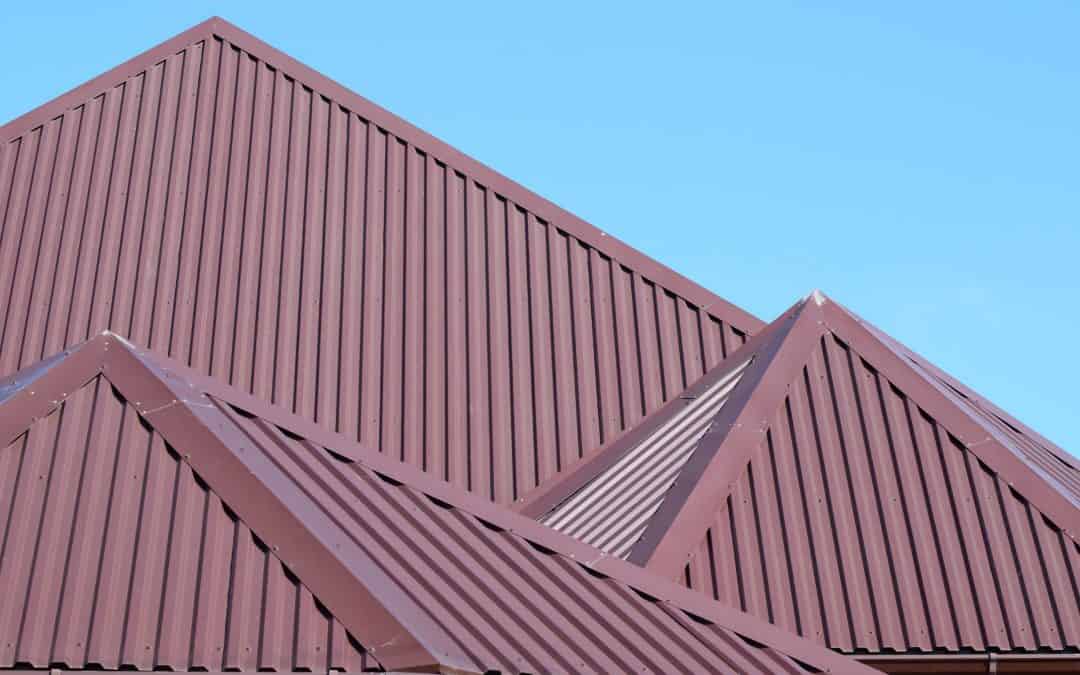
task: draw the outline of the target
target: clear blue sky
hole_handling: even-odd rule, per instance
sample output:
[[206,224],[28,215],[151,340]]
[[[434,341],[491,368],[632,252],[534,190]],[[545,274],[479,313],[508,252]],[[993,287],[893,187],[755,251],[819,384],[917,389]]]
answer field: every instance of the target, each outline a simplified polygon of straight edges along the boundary
[[185,2],[14,3],[4,8],[4,40],[0,42],[0,119],[8,120],[215,13],[224,17],[767,320],[816,286],[894,335],[1075,454],[1080,452],[1079,350],[1080,330],[1080,2],[1038,2],[836,2],[676,3],[453,3]]

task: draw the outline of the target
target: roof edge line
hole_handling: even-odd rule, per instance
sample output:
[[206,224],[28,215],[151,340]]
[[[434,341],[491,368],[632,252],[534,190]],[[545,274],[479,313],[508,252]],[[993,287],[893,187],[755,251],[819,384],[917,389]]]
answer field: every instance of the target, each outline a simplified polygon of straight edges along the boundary
[[[681,611],[692,613],[751,639],[783,651],[809,663],[833,664],[838,668],[851,665],[846,657],[758,618],[722,604],[635,565],[609,555],[572,537],[541,525],[519,514],[469,493],[464,492],[411,466],[383,456],[374,449],[365,449],[365,454],[358,457],[356,449],[365,447],[338,434],[318,428],[288,411],[261,401],[211,377],[198,375],[186,367],[150,351],[135,351],[155,368],[177,372],[195,381],[211,397],[245,408],[244,400],[255,409],[250,411],[268,422],[290,431],[316,431],[309,440],[331,452],[338,452],[371,470],[410,485],[412,489],[453,505],[472,517],[493,524],[523,540],[551,549],[566,560],[611,576],[629,587],[655,597]],[[420,663],[400,669],[425,667]]]
[[103,73],[71,89],[0,126],[0,141],[7,143],[35,128],[42,125],[71,108],[76,103],[92,98],[98,93],[131,77],[136,73],[146,69],[169,54],[174,53],[201,38],[208,37],[228,23],[219,17],[213,16],[165,40],[126,60]]
[[[0,404],[0,448],[6,447],[26,431],[37,420],[48,415],[62,404],[71,395],[102,372],[106,353],[110,345],[111,334],[103,333],[73,347],[51,358],[48,364],[39,363],[21,370],[7,379],[16,391]],[[23,384],[19,384],[20,372],[26,379]]]
[[[911,361],[930,376],[931,383],[950,398],[955,398],[956,394],[948,390],[949,387],[955,388],[976,405],[986,407],[987,411],[1005,420],[1048,448],[1063,461],[1080,471],[1080,461],[1055,443],[1051,441],[1034,429],[995,404],[918,353],[892,336],[877,327],[850,309],[841,305],[840,308],[854,320],[883,343],[902,360]],[[947,386],[943,388],[936,378],[940,378]]]
[[200,39],[216,36],[234,44],[317,91],[331,100],[385,129],[460,173],[530,211],[549,224],[571,235],[609,257],[743,332],[753,333],[765,325],[759,318],[681,274],[479,161],[417,127],[413,124],[220,17],[212,16],[19,116],[0,126],[0,142],[9,142],[61,114],[80,102],[87,100]]
[[751,359],[771,333],[766,329],[753,336],[719,364],[703,375],[680,394],[646,416],[633,427],[606,444],[588,453],[573,465],[532,490],[509,507],[513,510],[531,518],[537,519],[549,512],[612,466],[626,453],[664,424],[669,418],[691,403],[686,397],[696,397]]
[[[270,488],[266,478],[278,471],[268,462],[243,451],[249,437],[203,392],[191,385],[185,378],[148,360],[135,346],[121,338],[113,342],[122,346],[104,355],[101,373],[135,408],[139,415],[161,435],[239,518],[269,546],[271,550],[361,643],[384,668],[401,670],[441,664],[424,643],[377,597],[344,559],[334,553],[299,514],[308,499],[297,494],[281,495]],[[348,594],[340,592],[344,584],[350,589]],[[393,645],[380,651],[380,645]]]
[[740,324],[730,324],[741,331],[754,333],[766,324],[762,320],[690,279],[563,208],[553,202],[439,139],[379,105],[224,19],[214,18],[203,23],[209,30],[311,87],[329,99],[387,130],[434,158],[516,204],[526,208],[549,224],[569,234],[624,265],[630,267],[641,276],[687,299],[701,309],[716,314],[712,308],[718,308],[724,316],[716,316],[727,323],[736,320]]
[[1080,543],[1080,511],[1061,491],[1052,486],[1057,483],[1021,459],[999,439],[996,430],[990,429],[940,383],[916,370],[915,365],[854,314],[836,303],[830,303],[824,310],[825,321],[830,331],[857,346],[856,350],[888,379],[900,386],[910,398],[913,394],[912,389],[924,391],[927,396],[916,404],[924,409],[981,461],[995,471],[1005,482],[1056,524],[1072,541]]
[[787,392],[790,378],[786,377],[787,370],[803,364],[817,337],[824,331],[820,306],[807,298],[798,303],[783,325],[779,326],[748,368],[669,490],[627,559],[669,579],[679,572],[693,546],[697,544],[697,531],[703,536],[720,506],[730,493],[738,477],[752,458],[767,427],[767,421]]

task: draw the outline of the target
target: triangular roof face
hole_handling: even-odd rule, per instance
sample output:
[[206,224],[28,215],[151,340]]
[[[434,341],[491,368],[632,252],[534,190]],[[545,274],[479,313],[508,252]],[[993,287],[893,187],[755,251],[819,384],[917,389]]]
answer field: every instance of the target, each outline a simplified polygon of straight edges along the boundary
[[[743,373],[674,480],[666,479],[664,498],[625,553],[628,560],[835,648],[873,652],[1076,651],[1080,645],[1080,547],[1080,469],[1075,461],[817,291],[783,315],[706,378],[715,382],[739,368]],[[563,476],[523,500],[523,512],[548,521],[634,448],[641,437],[673,420],[684,403],[672,403],[645,421],[645,427],[583,462],[582,469]],[[632,502],[641,489],[613,496],[615,502]]]
[[363,650],[309,590],[192,469],[153,427],[141,421],[137,409],[99,375],[68,394],[53,412],[35,422],[13,442],[0,445],[0,605],[0,668],[17,667],[115,670],[120,668],[186,670],[358,671],[378,667],[378,662]]
[[[55,359],[0,382],[0,482],[17,486],[7,508],[5,541],[13,542],[0,556],[0,594],[19,599],[0,610],[0,642],[12,645],[0,663],[217,670],[323,668],[449,669],[455,672],[519,671],[676,672],[727,670],[742,672],[870,672],[864,666],[652,575],[303,420],[127,343],[113,334],[103,334]],[[306,662],[288,650],[308,649]],[[77,473],[89,480],[64,479]]]
[[104,330],[112,330],[337,432],[359,439],[477,494],[506,504],[632,426],[737,348],[762,322],[635,250],[220,19],[211,19],[0,128],[0,289],[0,372],[13,372]]

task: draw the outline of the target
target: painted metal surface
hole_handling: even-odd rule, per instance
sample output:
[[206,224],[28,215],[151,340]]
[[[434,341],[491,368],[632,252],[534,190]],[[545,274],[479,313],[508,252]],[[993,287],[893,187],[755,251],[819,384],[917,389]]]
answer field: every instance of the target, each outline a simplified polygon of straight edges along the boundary
[[355,671],[378,666],[309,591],[163,440],[102,377],[94,378],[0,452],[0,658],[0,667],[119,668],[222,671],[226,669],[325,672],[331,668]]
[[[92,397],[106,391],[142,434],[124,434],[119,450],[136,454],[146,467],[148,449],[160,434],[158,461],[173,470],[161,484],[188,474],[205,495],[218,494],[237,524],[248,524],[272,560],[282,559],[295,574],[295,584],[318,589],[331,557],[346,569],[327,608],[358,638],[368,630],[362,615],[338,613],[334,606],[348,606],[355,593],[375,595],[375,606],[364,600],[359,605],[395,618],[418,644],[432,661],[407,664],[413,668],[448,668],[468,672],[806,672],[809,668],[834,672],[871,672],[856,662],[721,605],[441,481],[282,410],[105,334],[78,348],[36,378],[28,378],[0,407],[6,438],[28,424],[33,436],[41,427],[63,426],[72,415],[93,420],[99,411]],[[166,490],[160,504],[149,510],[133,502],[115,511],[111,521],[154,518],[168,523],[185,503]],[[132,543],[136,559],[160,563],[161,548],[147,550],[137,541]],[[291,523],[301,523],[317,544],[299,548]],[[382,661],[383,644],[364,645]],[[59,552],[65,552],[68,528],[61,528]],[[69,493],[59,481],[45,494]],[[91,436],[86,456],[101,449]],[[262,510],[281,514],[264,518]]]
[[11,372],[108,328],[265,399],[497,502],[510,502],[639,421],[737,348],[760,321],[541,198],[218,18],[197,27],[0,129],[0,260],[0,372]]
[[1080,647],[1080,549],[1072,539],[953,436],[942,421],[927,414],[912,397],[833,335],[826,335],[812,353],[781,406],[771,416],[764,442],[756,449],[702,541],[694,548],[685,572],[686,584],[784,627],[844,651],[919,652],[1075,650]]
[[623,455],[620,459],[580,490],[542,517],[540,522],[616,556],[624,557],[638,538],[687,460],[738,382],[749,360],[721,378],[699,394],[681,397],[691,399],[683,408]]
[[[1077,659],[1054,662],[1065,668],[1080,667],[1080,513],[1069,480],[1071,467],[1038,437],[996,411],[997,425],[987,415],[994,408],[819,292],[798,303],[706,377],[718,380],[752,359],[628,555],[628,559],[782,627],[844,652],[899,656],[993,652],[1073,654]],[[648,422],[658,428],[679,414],[671,405]],[[554,481],[575,486],[573,473]],[[1043,455],[1019,444],[1039,444]],[[1053,471],[1045,467],[1049,457],[1059,464]]]

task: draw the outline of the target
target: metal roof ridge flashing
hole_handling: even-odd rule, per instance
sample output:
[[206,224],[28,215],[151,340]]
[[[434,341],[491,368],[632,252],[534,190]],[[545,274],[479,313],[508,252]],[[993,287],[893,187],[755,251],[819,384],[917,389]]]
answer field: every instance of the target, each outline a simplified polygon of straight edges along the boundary
[[[12,383],[6,394],[0,401],[0,448],[5,447],[21,435],[38,420],[50,414],[62,405],[67,398],[103,372],[105,356],[109,345],[109,338],[99,335],[20,370],[3,380]],[[20,374],[26,378],[20,383]]]
[[[102,372],[155,431],[160,434],[210,487],[300,580],[385,667],[402,669],[426,667],[440,664],[434,655],[440,652],[419,639],[417,631],[408,629],[389,608],[387,597],[399,595],[398,589],[382,584],[372,584],[325,541],[327,527],[312,527],[313,510],[304,506],[306,497],[275,476],[282,470],[258,453],[246,452],[252,443],[245,433],[212,401],[198,379],[186,377],[185,367],[171,367],[158,355],[142,351],[126,340],[119,340],[122,349],[114,350],[106,359]],[[393,652],[378,651],[378,645],[394,644]],[[348,594],[339,592],[344,586],[350,589]]]
[[768,418],[780,404],[793,378],[792,370],[804,365],[818,338],[826,330],[819,306],[808,296],[795,304],[761,333],[771,332],[716,417],[711,428],[702,438],[646,527],[645,531],[626,559],[666,577],[676,574],[700,536],[704,536],[709,523],[732,489],[736,480],[751,459],[767,427]]
[[[627,586],[655,597],[681,611],[694,613],[747,637],[785,652],[796,651],[795,656],[811,662],[828,658],[832,652],[761,620],[698,595],[650,572],[606,554],[571,537],[553,530],[510,510],[464,492],[400,462],[391,460],[370,449],[361,449],[359,463],[369,470],[384,473],[412,490],[441,500],[471,517],[487,521],[527,542],[539,545],[566,559],[611,576]],[[160,380],[160,373],[168,373],[198,391],[203,396],[229,402],[233,388],[205,375],[187,380],[188,368],[151,351],[142,351],[124,339],[124,349],[115,352],[120,358],[135,359],[142,368],[143,376]],[[299,419],[285,410],[265,404],[260,419],[288,430],[291,421]],[[111,375],[120,375],[120,368],[115,364],[106,375],[127,399],[131,393],[131,378],[119,377],[120,385],[113,381]],[[322,438],[313,440],[314,444],[328,452],[349,442],[343,437],[326,432],[340,441],[333,446],[323,445]],[[435,663],[418,663],[430,657],[426,656],[409,664],[391,665],[400,668],[429,666]],[[166,437],[160,426],[164,420],[159,414],[147,421]],[[330,608],[359,639],[357,632],[335,608]],[[304,570],[293,570],[304,584],[306,574]],[[200,414],[186,405],[175,409]],[[226,417],[229,426],[239,434],[244,434]],[[435,653],[418,647],[420,654]],[[836,664],[846,663],[838,654]],[[178,426],[174,417],[172,423],[174,430]],[[217,433],[202,423],[210,433]],[[375,651],[375,658],[384,659]],[[251,521],[238,512],[247,523]]]
[[839,303],[832,302],[823,308],[825,324],[830,332],[850,344],[856,352],[930,415],[981,461],[989,467],[1073,540],[1080,544],[1080,509],[1054,479],[1019,455],[1006,438],[977,415],[962,401],[957,393],[927,373],[900,350],[892,338]]
[[[101,375],[144,419],[239,517],[251,528],[357,639],[361,639],[383,666],[397,668],[417,668],[439,665],[433,651],[422,644],[413,631],[407,630],[379,599],[388,589],[372,594],[368,583],[319,539],[298,513],[295,494],[278,494],[284,482],[262,475],[275,470],[254,453],[244,452],[246,437],[207,396],[197,381],[186,377],[184,367],[171,367],[111,331],[104,331],[64,353],[40,377],[0,403],[0,448],[6,447],[39,420],[56,411],[68,397]],[[353,587],[347,604],[334,589],[344,583]],[[371,645],[394,643],[394,651],[378,653]]]
[[796,303],[728,356],[664,404],[606,444],[587,453],[575,462],[573,466],[555,475],[510,505],[513,510],[531,518],[540,518],[589,484],[634,448],[650,434],[685,407],[688,402],[687,395],[696,396],[713,384],[753,359],[770,344],[773,336],[787,318],[800,309],[800,303]]

